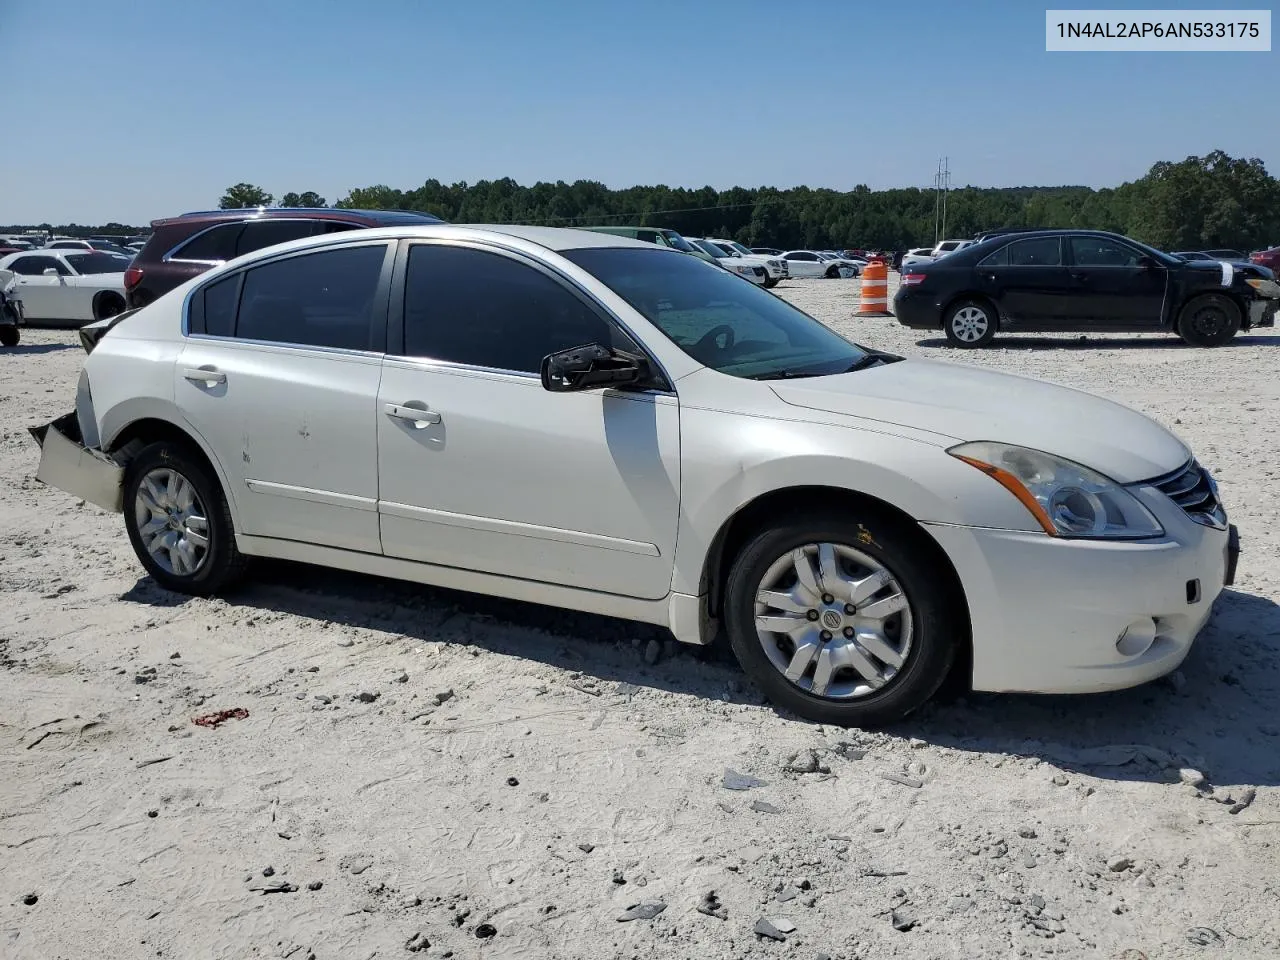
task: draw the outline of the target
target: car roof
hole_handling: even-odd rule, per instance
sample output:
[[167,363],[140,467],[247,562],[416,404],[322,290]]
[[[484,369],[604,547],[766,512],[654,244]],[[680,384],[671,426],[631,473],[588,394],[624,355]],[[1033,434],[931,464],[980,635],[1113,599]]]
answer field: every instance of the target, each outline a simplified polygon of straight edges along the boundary
[[260,218],[287,218],[294,217],[328,219],[356,218],[388,226],[401,224],[444,223],[442,219],[429,213],[403,210],[380,210],[336,208],[250,207],[189,212],[173,217],[157,219],[150,224],[153,228],[177,223],[206,221],[213,222]]

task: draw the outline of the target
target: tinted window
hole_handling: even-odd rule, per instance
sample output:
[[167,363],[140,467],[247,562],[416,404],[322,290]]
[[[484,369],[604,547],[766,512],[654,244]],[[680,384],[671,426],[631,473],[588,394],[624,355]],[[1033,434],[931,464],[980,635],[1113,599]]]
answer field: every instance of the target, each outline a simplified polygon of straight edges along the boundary
[[178,250],[171,255],[171,259],[222,262],[234,258],[236,254],[236,241],[245,226],[243,221],[217,226],[195,236]]
[[1006,266],[1009,264],[1009,246],[1004,246],[989,255],[980,261],[979,266],[985,267]]
[[42,275],[45,269],[54,268],[62,275],[68,275],[69,271],[59,260],[53,257],[41,256],[31,256],[27,257],[20,257],[11,264],[10,269],[15,273],[30,276],[37,276]]
[[1038,266],[1058,266],[1062,264],[1060,242],[1058,236],[1015,241],[1008,246],[1009,264],[1017,266],[1029,265]]
[[234,275],[204,288],[201,295],[202,303],[203,331],[209,335],[230,337],[234,333],[240,281],[240,275]]
[[130,258],[109,253],[95,252],[86,252],[82,254],[74,253],[68,253],[65,258],[79,274],[94,274],[123,273],[129,266]]
[[721,372],[740,377],[800,376],[842,373],[867,356],[865,352],[782,299],[733,274],[693,258],[657,250],[591,248],[567,251],[563,254],[602,281],[694,359]]
[[1071,246],[1073,261],[1080,266],[1113,266],[1132,267],[1137,265],[1140,253],[1135,249],[1108,239],[1091,237],[1071,237],[1069,241]]
[[[308,220],[266,219],[248,223],[239,238],[236,247],[236,256],[252,252],[270,246],[310,236],[331,232],[324,221]],[[334,226],[340,229],[350,229],[350,225],[334,221]]]
[[85,242],[75,241],[56,241],[47,246],[51,249],[86,249]]
[[818,259],[815,254],[803,252],[795,252],[787,255],[786,259],[798,261],[814,261]]
[[411,250],[407,269],[405,299],[405,354],[470,365],[531,373],[539,371],[542,359],[550,353],[591,342],[634,350],[617,328],[557,281],[532,267],[498,254],[451,246],[417,245]]
[[373,317],[377,314],[375,299],[387,247],[383,244],[305,254],[269,263],[246,271],[236,327],[237,338],[315,346],[365,350],[374,349]]

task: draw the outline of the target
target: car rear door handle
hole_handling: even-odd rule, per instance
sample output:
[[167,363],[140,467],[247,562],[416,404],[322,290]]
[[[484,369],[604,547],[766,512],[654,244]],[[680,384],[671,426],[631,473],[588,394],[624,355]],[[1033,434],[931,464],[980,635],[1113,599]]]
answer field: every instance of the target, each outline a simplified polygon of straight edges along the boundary
[[384,410],[386,415],[393,418],[411,422],[420,428],[427,425],[439,424],[442,418],[439,413],[428,410],[425,406],[419,407],[389,403],[385,403]]
[[1088,279],[1088,275],[1086,273],[1076,272],[1071,272],[1070,275],[1073,280],[1080,281],[1084,281]]
[[212,367],[204,367],[200,368],[186,368],[183,377],[189,381],[197,383],[214,384],[225,383],[227,378],[225,373],[219,371]]

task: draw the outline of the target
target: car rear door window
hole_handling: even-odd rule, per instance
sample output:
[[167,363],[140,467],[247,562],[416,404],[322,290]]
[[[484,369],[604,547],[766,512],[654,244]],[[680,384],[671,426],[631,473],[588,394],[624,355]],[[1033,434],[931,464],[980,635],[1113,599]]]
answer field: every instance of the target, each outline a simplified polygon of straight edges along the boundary
[[360,350],[380,349],[375,323],[386,314],[378,309],[376,301],[388,245],[380,243],[311,253],[270,262],[245,272],[235,328],[236,338],[297,345]]
[[248,223],[237,241],[236,254],[238,256],[278,244],[314,235],[317,231],[317,221],[304,220],[267,219]]
[[1109,239],[1083,236],[1070,237],[1070,242],[1073,260],[1076,266],[1099,266],[1132,267],[1137,266],[1141,254],[1136,249]]
[[1009,265],[1009,246],[1006,245],[995,251],[980,261],[979,267],[996,267]]
[[560,283],[538,269],[504,255],[462,247],[421,243],[410,250],[405,283],[404,316],[404,354],[471,366],[536,374],[545,355],[589,343],[635,350],[612,323]]
[[168,257],[173,260],[220,263],[236,257],[236,241],[246,225],[242,222],[235,222],[216,226],[196,235]]
[[237,309],[242,275],[238,273],[203,287],[192,299],[190,307],[190,332],[229,338],[234,335]]
[[1044,237],[1042,238],[1028,239],[1012,242],[1008,248],[1010,266],[1062,266],[1060,237]]

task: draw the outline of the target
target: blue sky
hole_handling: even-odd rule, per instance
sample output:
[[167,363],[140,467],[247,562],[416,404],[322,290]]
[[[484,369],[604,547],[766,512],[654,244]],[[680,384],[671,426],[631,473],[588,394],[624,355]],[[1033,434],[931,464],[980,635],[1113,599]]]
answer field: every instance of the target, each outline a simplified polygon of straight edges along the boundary
[[[1280,123],[1275,122],[1280,53],[1050,54],[1044,51],[1045,4],[1022,2],[787,0],[369,0],[357,3],[322,0],[219,0],[213,3],[0,0],[0,40],[6,74],[0,164],[0,222],[133,222],[215,205],[226,185],[249,180],[276,194],[313,189],[333,202],[352,187],[382,183],[410,189],[433,177],[445,182],[510,176],[518,181],[596,179],[610,185],[883,187],[930,184],[938,157],[948,154],[955,185],[1114,184],[1140,176],[1155,162],[1218,149],[1263,160],[1280,175]],[[1249,2],[1166,3],[1164,7],[1239,9]]]

